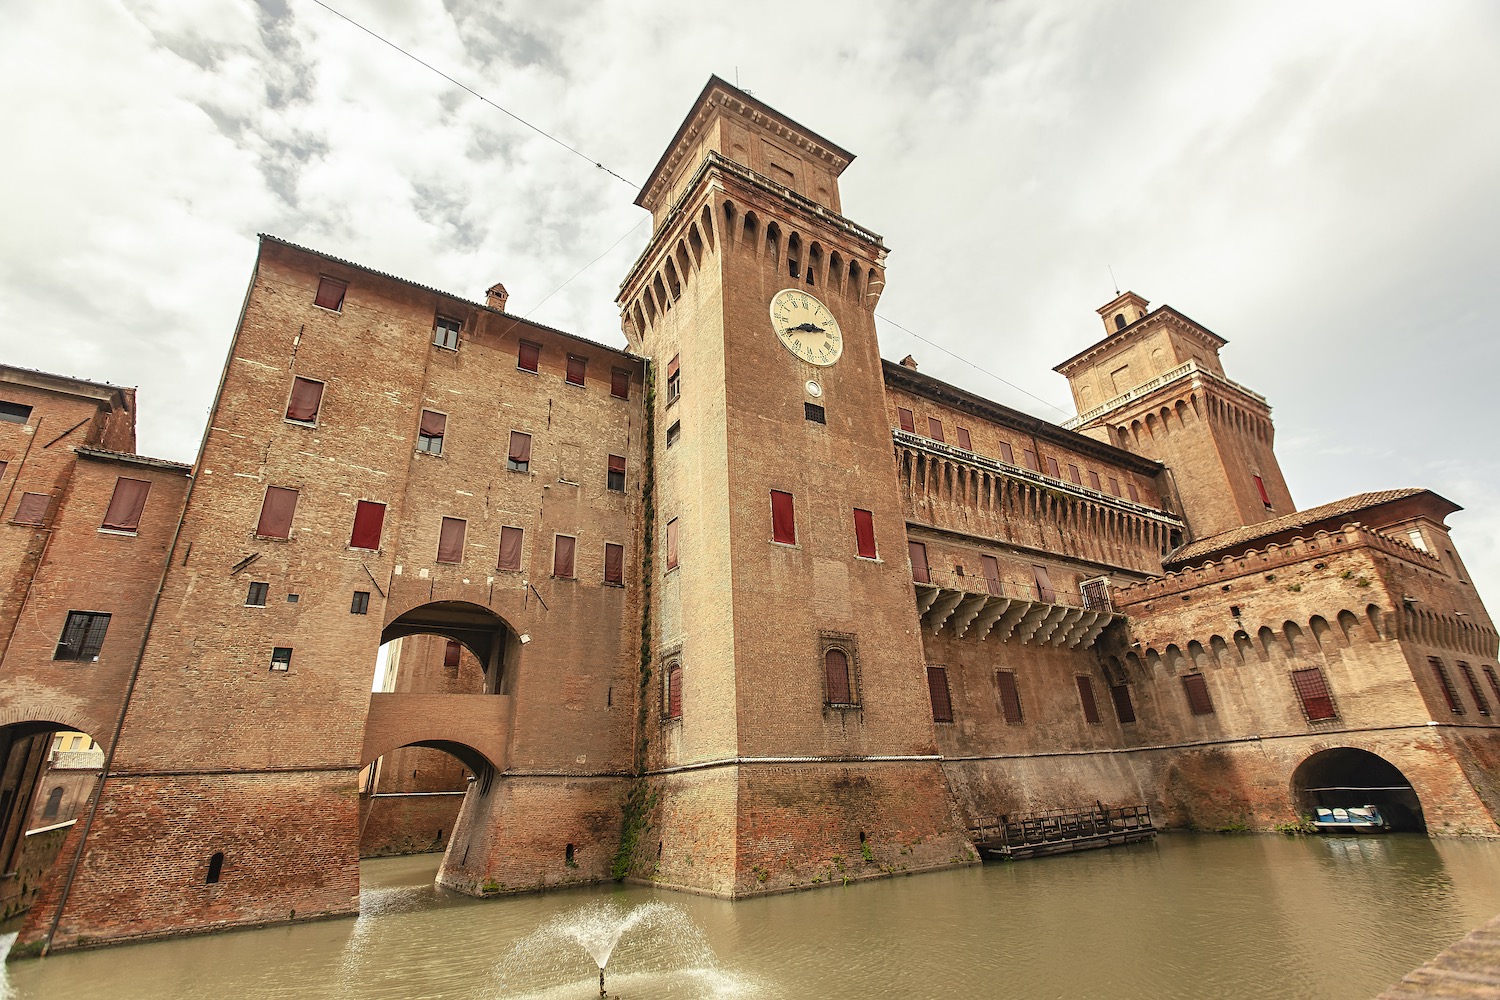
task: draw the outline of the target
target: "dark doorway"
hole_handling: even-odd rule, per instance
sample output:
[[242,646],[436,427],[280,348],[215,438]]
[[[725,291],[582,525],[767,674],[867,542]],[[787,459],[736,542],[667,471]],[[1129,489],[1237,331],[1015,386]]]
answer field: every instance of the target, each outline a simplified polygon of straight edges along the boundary
[[1378,755],[1360,749],[1340,747],[1321,751],[1304,760],[1293,774],[1292,785],[1299,812],[1308,816],[1318,807],[1339,808],[1376,805],[1387,819],[1393,832],[1427,832],[1420,802],[1412,786],[1399,769]]

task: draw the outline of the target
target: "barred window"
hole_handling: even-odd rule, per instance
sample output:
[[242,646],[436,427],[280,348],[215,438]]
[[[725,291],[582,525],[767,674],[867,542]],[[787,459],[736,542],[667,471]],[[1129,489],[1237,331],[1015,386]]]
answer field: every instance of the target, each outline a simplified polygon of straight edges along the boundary
[[111,617],[110,613],[69,611],[65,623],[64,629],[54,653],[54,660],[69,661],[94,661],[98,659]]
[[1014,671],[998,670],[995,674],[1002,712],[1006,723],[1010,725],[1022,725],[1024,718]]
[[1315,667],[1292,671],[1291,677],[1294,688],[1308,721],[1319,721],[1337,719],[1338,715],[1325,679],[1320,669]]
[[1215,714],[1215,709],[1207,685],[1205,677],[1198,673],[1184,675],[1181,680],[1192,714],[1199,715]]
[[950,723],[954,721],[946,669],[939,666],[927,666],[928,685],[934,722]]
[[1462,715],[1466,714],[1464,706],[1441,659],[1434,657],[1429,657],[1429,663],[1437,680],[1446,702],[1453,715]]
[[1474,699],[1479,714],[1486,717],[1492,713],[1488,699],[1482,690],[1471,667],[1467,662],[1459,661],[1458,666]]

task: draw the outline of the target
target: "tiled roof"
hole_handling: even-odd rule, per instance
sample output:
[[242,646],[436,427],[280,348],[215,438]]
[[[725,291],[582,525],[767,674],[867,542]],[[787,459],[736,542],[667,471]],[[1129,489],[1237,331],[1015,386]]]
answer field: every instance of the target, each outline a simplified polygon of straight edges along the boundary
[[188,464],[136,454],[91,447],[79,447],[74,450],[78,456],[107,461],[115,461],[185,472],[190,472],[192,467]]
[[1233,529],[1195,541],[1173,552],[1165,562],[1169,564],[1190,563],[1200,558],[1243,544],[1329,519],[1350,515],[1397,500],[1429,492],[1419,488],[1403,488],[1359,494],[1316,507],[1299,511],[1266,521]]

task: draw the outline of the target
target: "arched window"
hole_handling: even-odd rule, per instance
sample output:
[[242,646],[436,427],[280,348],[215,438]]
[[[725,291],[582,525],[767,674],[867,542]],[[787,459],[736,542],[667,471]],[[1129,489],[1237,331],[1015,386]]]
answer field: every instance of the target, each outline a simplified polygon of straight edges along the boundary
[[1123,330],[1127,324],[1125,317],[1123,313],[1117,313],[1114,317],[1114,321],[1116,330]]
[[214,884],[220,881],[224,859],[224,852],[217,852],[212,855],[209,863],[207,875],[205,880],[206,884]]
[[840,648],[834,647],[825,650],[824,661],[826,684],[826,702],[831,705],[848,705],[853,703],[847,652]]
[[54,787],[49,793],[44,810],[42,815],[44,819],[49,819],[56,818],[59,814],[61,804],[64,792],[63,787]]
[[680,719],[682,715],[682,670],[679,662],[673,662],[667,667],[666,682],[666,719]]

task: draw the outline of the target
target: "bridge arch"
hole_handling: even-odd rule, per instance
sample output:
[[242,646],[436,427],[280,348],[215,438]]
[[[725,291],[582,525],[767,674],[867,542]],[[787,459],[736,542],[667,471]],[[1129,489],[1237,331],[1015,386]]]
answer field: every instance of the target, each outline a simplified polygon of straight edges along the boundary
[[398,640],[422,634],[436,635],[461,644],[476,657],[485,674],[484,694],[509,694],[524,643],[519,633],[503,618],[489,608],[467,601],[435,601],[416,606],[393,618],[382,631],[381,647]]
[[1377,805],[1395,831],[1426,832],[1426,825],[1421,804],[1414,787],[1399,768],[1376,753],[1356,747],[1339,746],[1322,749],[1305,758],[1294,770],[1291,781],[1292,795],[1300,814],[1312,814],[1316,807],[1345,808],[1352,806]]

